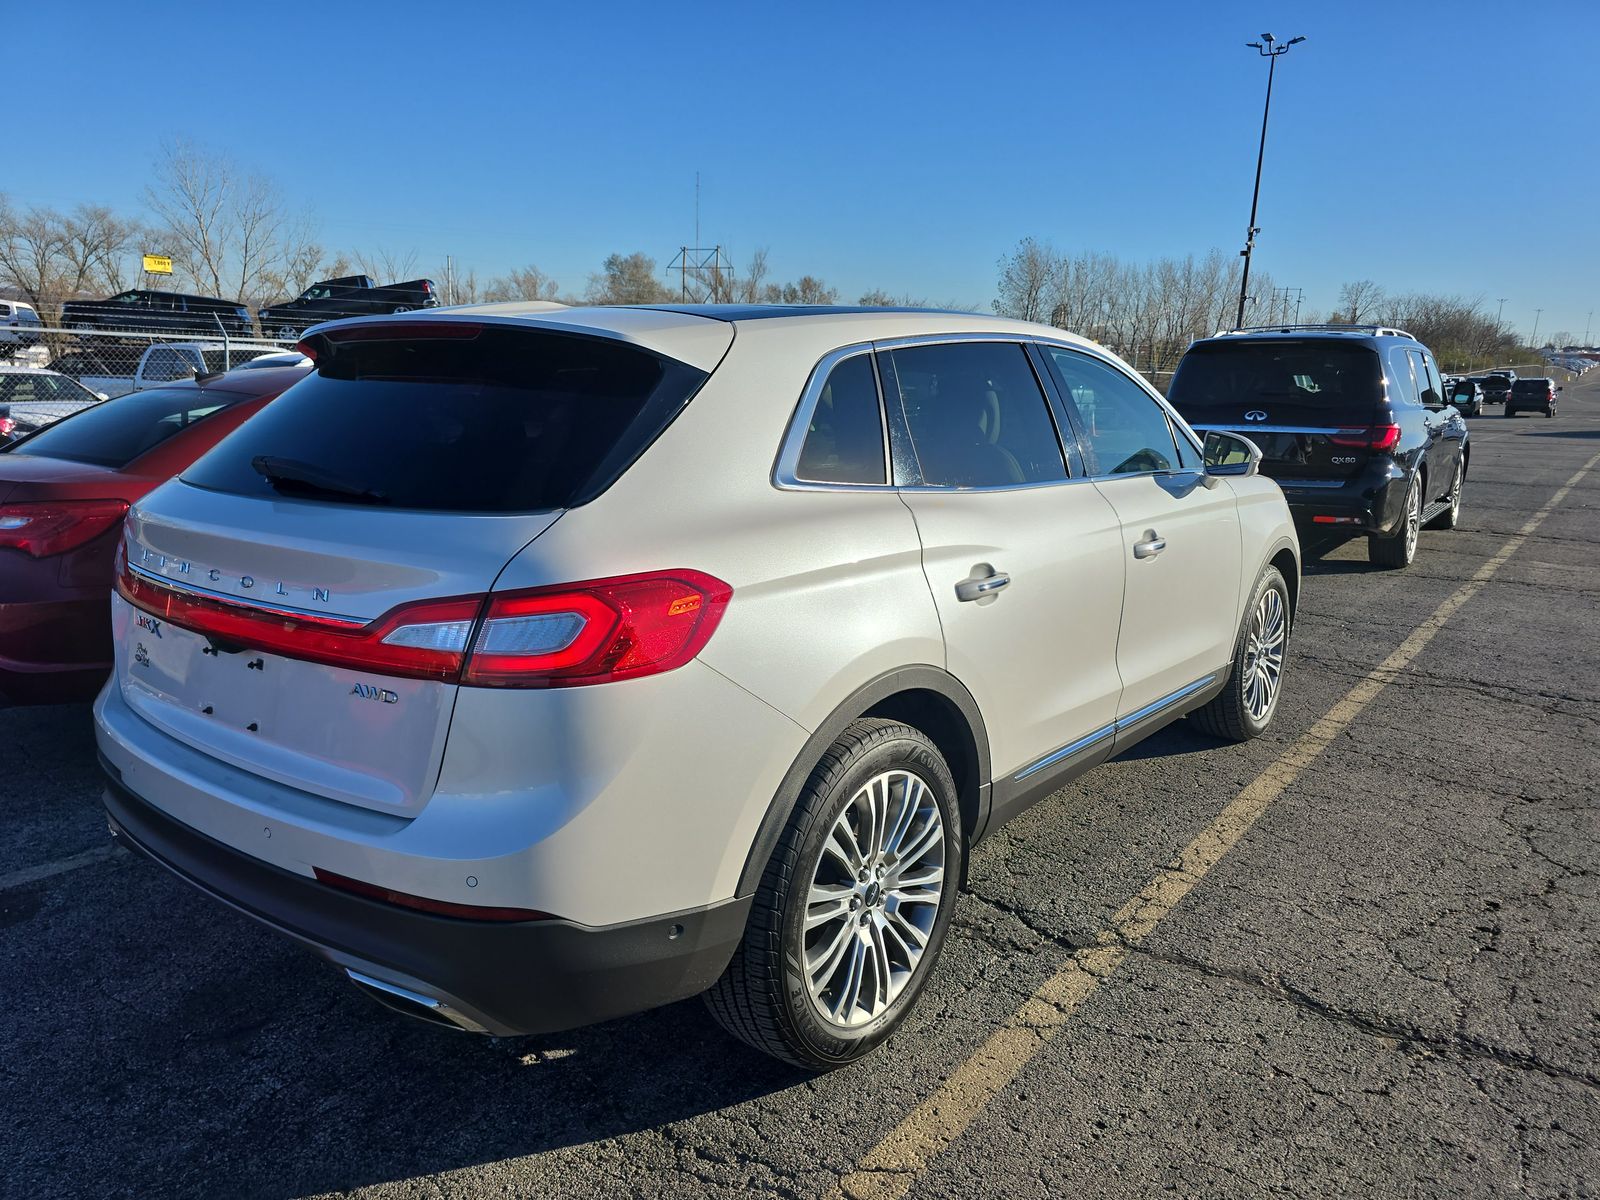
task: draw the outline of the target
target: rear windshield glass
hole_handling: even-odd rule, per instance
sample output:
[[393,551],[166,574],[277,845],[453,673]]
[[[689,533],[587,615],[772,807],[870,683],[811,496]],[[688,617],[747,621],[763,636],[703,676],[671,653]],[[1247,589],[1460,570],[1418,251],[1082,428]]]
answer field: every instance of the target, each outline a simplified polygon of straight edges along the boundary
[[1516,381],[1511,387],[1514,392],[1538,393],[1547,391],[1551,385],[1550,380],[1543,378],[1530,378]]
[[316,337],[317,368],[183,475],[194,486],[245,495],[292,495],[321,501],[389,505],[402,508],[470,512],[532,511],[581,504],[603,490],[655,439],[704,380],[705,373],[617,341],[539,331],[463,326],[439,326],[441,336],[332,342]]
[[248,398],[248,394],[186,387],[148,389],[98,403],[54,424],[9,448],[9,453],[55,458],[119,469],[209,414]]
[[1169,400],[1191,424],[1219,420],[1237,421],[1244,410],[1264,412],[1272,423],[1307,417],[1338,419],[1342,413],[1366,414],[1376,407],[1382,397],[1380,358],[1371,347],[1330,339],[1221,342],[1196,345],[1183,357],[1169,389]]

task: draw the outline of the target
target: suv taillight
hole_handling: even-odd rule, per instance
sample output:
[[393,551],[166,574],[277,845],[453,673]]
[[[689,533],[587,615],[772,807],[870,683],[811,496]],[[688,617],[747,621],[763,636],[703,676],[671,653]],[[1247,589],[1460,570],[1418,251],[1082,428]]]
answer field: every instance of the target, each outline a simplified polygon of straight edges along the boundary
[[0,505],[0,548],[18,549],[36,558],[48,557],[78,548],[121,522],[130,506],[119,498],[38,502],[25,502]]
[[1335,445],[1365,449],[1374,452],[1386,452],[1391,450],[1397,445],[1400,435],[1400,427],[1392,424],[1340,429],[1328,436],[1329,441]]
[[175,625],[227,642],[299,659],[390,675],[490,687],[554,687],[587,685],[671,671],[695,657],[713,634],[733,590],[716,578],[694,570],[674,570],[542,588],[406,603],[367,623],[272,610],[191,593],[134,571],[124,560],[119,566],[117,590],[128,602]]

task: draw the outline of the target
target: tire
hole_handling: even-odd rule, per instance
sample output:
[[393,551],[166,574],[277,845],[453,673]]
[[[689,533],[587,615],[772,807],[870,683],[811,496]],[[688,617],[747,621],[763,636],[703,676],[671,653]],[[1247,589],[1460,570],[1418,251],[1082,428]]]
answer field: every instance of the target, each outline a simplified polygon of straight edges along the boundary
[[1547,407],[1544,411],[1547,418],[1553,418],[1556,414],[1556,409],[1553,406]]
[[1388,569],[1404,569],[1414,561],[1420,529],[1421,497],[1420,475],[1413,475],[1407,491],[1405,512],[1397,530],[1390,535],[1374,534],[1368,538],[1369,560],[1373,565]]
[[1503,415],[1508,418],[1514,417],[1516,414],[1516,410],[1508,403],[1505,408]]
[[412,307],[408,305],[397,305],[391,311],[392,315],[400,315],[413,311]]
[[[1281,692],[1292,620],[1287,584],[1278,568],[1268,565],[1258,579],[1239,631],[1227,683],[1218,695],[1188,716],[1204,732],[1221,739],[1240,743],[1260,735],[1271,724]],[[1264,696],[1254,689],[1259,685],[1267,688]],[[1274,666],[1276,673],[1267,681],[1268,670]]]
[[1451,502],[1450,508],[1431,522],[1428,527],[1445,530],[1458,529],[1464,489],[1465,466],[1463,461],[1458,461],[1455,470],[1449,495]]
[[[876,717],[852,721],[814,768],[762,876],[742,941],[722,977],[704,996],[712,1016],[732,1035],[771,1056],[810,1070],[830,1070],[859,1059],[891,1035],[913,1007],[936,964],[956,898],[965,850],[955,783],[938,749],[919,729]],[[890,855],[874,869],[872,845],[892,840],[895,833],[913,844],[912,878],[938,874],[936,894],[927,898],[932,882],[890,887],[905,865]],[[806,930],[813,889],[836,892],[838,910]],[[853,873],[839,847],[858,847],[865,841],[866,874]],[[913,797],[911,825],[902,833],[893,817],[904,817],[907,796]],[[848,986],[852,970],[862,997],[853,1000]],[[911,933],[921,934],[922,950],[913,958]],[[869,972],[873,981],[871,997],[862,985]],[[884,809],[866,799],[882,794]],[[880,813],[876,827],[866,824],[872,813]],[[872,837],[871,827],[889,831]]]

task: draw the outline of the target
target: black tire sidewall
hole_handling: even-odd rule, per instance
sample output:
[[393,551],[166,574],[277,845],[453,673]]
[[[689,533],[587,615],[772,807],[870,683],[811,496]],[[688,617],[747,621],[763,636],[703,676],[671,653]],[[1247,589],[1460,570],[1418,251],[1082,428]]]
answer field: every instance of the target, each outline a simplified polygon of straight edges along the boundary
[[[801,843],[795,870],[782,901],[780,1001],[783,1019],[793,1037],[813,1060],[836,1065],[857,1059],[887,1038],[915,1005],[939,958],[961,879],[964,847],[955,783],[947,766],[931,742],[907,728],[903,733],[860,752],[825,797],[818,796],[810,807],[808,827]],[[803,953],[806,898],[826,840],[842,810],[858,789],[875,775],[891,769],[905,769],[917,775],[936,796],[945,830],[945,892],[916,975],[884,1013],[856,1029],[842,1030],[825,1021],[814,1009],[808,991]]]

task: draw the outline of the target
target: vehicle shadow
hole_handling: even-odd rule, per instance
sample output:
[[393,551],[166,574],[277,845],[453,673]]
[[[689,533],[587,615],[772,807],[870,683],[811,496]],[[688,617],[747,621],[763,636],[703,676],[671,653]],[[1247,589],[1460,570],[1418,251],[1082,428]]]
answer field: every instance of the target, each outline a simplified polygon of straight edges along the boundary
[[1600,439],[1600,429],[1589,429],[1585,430],[1562,430],[1546,432],[1534,432],[1527,436],[1546,438],[1589,440]]
[[1333,538],[1302,542],[1302,574],[1306,576],[1327,576],[1370,572],[1376,569],[1367,560],[1346,558],[1328,559],[1328,555],[1360,539],[1345,539]]
[[1213,752],[1226,742],[1200,732],[1189,722],[1179,720],[1143,740],[1114,758],[1112,762],[1129,762],[1149,759],[1166,758],[1201,752]]

